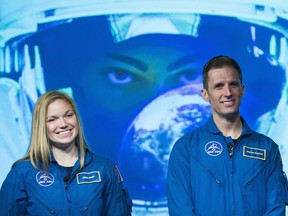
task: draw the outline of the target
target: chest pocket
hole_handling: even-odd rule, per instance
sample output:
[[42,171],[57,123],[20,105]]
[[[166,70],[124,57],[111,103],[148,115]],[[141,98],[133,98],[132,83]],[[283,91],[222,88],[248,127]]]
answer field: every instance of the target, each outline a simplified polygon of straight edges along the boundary
[[[204,177],[205,175],[207,179],[214,180],[215,184],[219,185],[220,186],[224,185],[225,181],[223,177],[221,177],[218,171],[217,167],[212,167],[206,164],[204,159],[204,161],[202,161],[193,155],[190,155],[191,161],[190,160],[191,168],[191,173],[195,173],[198,175],[196,176],[201,176],[201,178],[199,178],[201,185],[203,182]],[[211,164],[213,164],[212,162]]]
[[94,195],[84,207],[81,212],[81,215],[102,215],[103,207],[102,209],[103,203],[103,196],[99,194]]
[[[268,162],[264,162],[266,163],[263,163],[259,166],[254,166],[253,169],[249,170],[249,172],[242,179],[241,184],[243,188],[247,188],[247,190],[249,186],[254,186],[252,185],[257,184],[257,180],[261,180],[259,181],[262,182],[263,186],[265,186],[263,179],[265,178],[266,174],[264,171],[265,171],[265,167],[267,166]],[[259,188],[259,183],[258,186]]]
[[26,185],[28,193],[28,205],[26,210],[27,215],[58,215],[65,214],[62,209],[66,209],[68,208],[66,204],[63,200],[56,200],[59,202],[55,202],[56,198],[62,197],[61,190],[56,188],[49,190],[51,188],[47,187],[43,187],[36,184],[31,184],[27,183]]
[[[266,209],[262,209],[265,205],[265,199],[258,199],[257,196],[266,197],[267,193],[266,188],[266,183],[265,179],[267,179],[266,167],[268,166],[269,162],[267,161],[263,162],[261,165],[255,166],[248,166],[248,169],[252,167],[243,178],[238,178],[243,180],[240,180],[240,188],[245,208],[248,212],[253,212],[256,208],[260,212],[264,212],[265,210]],[[249,159],[252,160],[254,159]]]

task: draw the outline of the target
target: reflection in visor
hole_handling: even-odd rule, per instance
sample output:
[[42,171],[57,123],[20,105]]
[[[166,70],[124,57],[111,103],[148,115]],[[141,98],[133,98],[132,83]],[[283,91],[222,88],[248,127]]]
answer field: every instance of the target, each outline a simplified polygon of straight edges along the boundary
[[137,116],[127,131],[125,138],[123,140],[119,157],[119,165],[123,175],[126,180],[127,187],[131,194],[135,206],[146,208],[159,208],[167,206],[165,191],[167,169],[170,152],[176,140],[186,133],[204,124],[211,115],[210,105],[201,98],[200,89],[188,85],[170,91],[158,97],[145,107]]

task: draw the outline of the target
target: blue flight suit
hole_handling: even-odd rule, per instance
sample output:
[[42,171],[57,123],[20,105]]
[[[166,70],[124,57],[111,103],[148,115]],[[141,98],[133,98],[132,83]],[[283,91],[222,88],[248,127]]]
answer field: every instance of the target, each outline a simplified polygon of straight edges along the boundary
[[195,216],[265,216],[285,216],[285,205],[288,201],[288,197],[287,180],[283,171],[283,167],[281,158],[278,147],[270,138],[251,130],[242,117],[243,127],[242,133],[235,146],[231,137],[224,137],[222,133],[217,129],[212,116],[205,125],[186,135],[185,135],[176,142],[171,153],[169,161],[167,179],[167,193],[168,205],[170,216]]
[[75,164],[72,170],[71,177],[67,178],[67,172],[66,168],[59,166],[53,157],[48,172],[45,173],[35,169],[29,161],[24,161],[17,164],[12,168],[2,185],[0,193],[0,215],[3,216],[39,215],[44,216],[52,215],[67,216],[89,215],[98,216],[124,216],[131,215],[132,202],[128,193],[123,186],[122,178],[116,166],[110,160],[87,151],[85,159],[85,166],[79,171],[79,159]]

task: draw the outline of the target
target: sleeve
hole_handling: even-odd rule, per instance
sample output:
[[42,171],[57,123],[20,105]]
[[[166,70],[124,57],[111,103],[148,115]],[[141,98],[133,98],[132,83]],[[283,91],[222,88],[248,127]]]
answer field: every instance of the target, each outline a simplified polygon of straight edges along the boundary
[[274,147],[274,155],[271,156],[271,165],[269,168],[269,177],[267,183],[267,197],[266,199],[267,205],[265,216],[285,216],[285,203],[287,206],[288,196],[288,188],[287,179],[285,174],[283,171],[283,166],[281,156],[278,147],[275,149]]
[[104,215],[111,216],[131,216],[132,210],[132,201],[129,194],[127,190],[124,186],[122,177],[116,165],[110,165],[109,168],[110,178],[111,176],[110,181],[107,186],[106,194],[104,195],[105,199],[104,209],[105,213]]
[[285,189],[286,194],[285,205],[288,206],[288,181],[286,173],[283,171],[283,180],[285,185],[286,191]]
[[183,216],[181,215],[190,216],[196,216],[195,209],[192,197],[192,190],[190,182],[191,177],[190,168],[190,164],[189,153],[184,144],[185,144],[181,138],[175,144],[171,152],[169,160],[167,178],[167,183],[166,187],[167,191],[167,195],[169,214],[171,216]]
[[15,167],[11,169],[3,183],[0,192],[0,206],[1,204],[0,212],[0,216],[18,216],[25,215],[27,203],[27,195],[24,182],[23,176],[19,174],[16,168]]

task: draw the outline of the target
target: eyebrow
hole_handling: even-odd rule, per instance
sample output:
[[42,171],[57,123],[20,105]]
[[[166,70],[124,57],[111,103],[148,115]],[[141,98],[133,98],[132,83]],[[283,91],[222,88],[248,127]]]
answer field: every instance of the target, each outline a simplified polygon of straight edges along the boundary
[[[63,114],[66,115],[71,112],[73,112],[74,115],[76,113],[71,109],[72,110],[68,110]],[[53,115],[49,116],[46,116],[46,119],[51,118],[49,117],[53,118],[57,118],[57,116]]]
[[115,60],[118,60],[128,64],[132,65],[140,70],[144,72],[148,70],[148,65],[141,61],[135,58],[129,56],[113,53],[106,53],[106,57],[107,56]]
[[[234,80],[234,81],[229,82],[229,85],[234,85],[241,86],[240,81],[238,81]],[[223,86],[226,84],[223,82],[217,82],[216,84],[215,82],[213,86],[216,87]]]
[[225,85],[223,82],[216,82],[218,83],[214,83],[213,86],[214,88],[221,87]]
[[186,65],[188,65],[192,63],[197,63],[197,64],[201,62],[198,57],[194,56],[192,56],[188,55],[190,56],[185,56],[178,59],[167,66],[166,70],[168,71],[172,71],[176,69],[180,68]]

